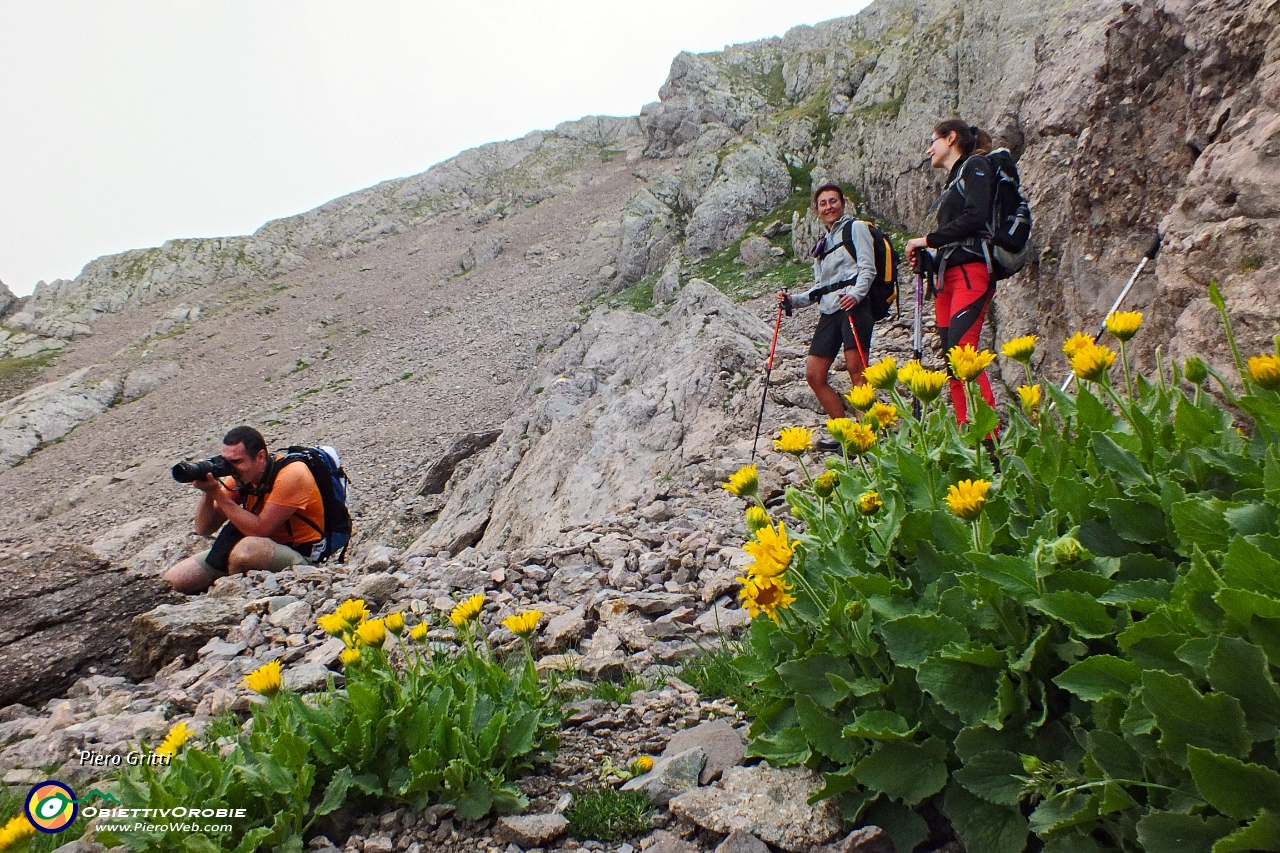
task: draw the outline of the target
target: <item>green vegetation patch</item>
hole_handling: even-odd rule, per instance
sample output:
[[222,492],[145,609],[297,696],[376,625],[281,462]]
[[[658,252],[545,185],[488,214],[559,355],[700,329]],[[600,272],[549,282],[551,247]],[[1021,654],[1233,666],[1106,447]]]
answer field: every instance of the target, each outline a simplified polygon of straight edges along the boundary
[[645,794],[637,791],[623,792],[610,787],[589,790],[578,798],[563,814],[569,822],[569,833],[577,840],[594,840],[606,842],[618,841],[648,832],[652,828],[651,819],[653,807]]

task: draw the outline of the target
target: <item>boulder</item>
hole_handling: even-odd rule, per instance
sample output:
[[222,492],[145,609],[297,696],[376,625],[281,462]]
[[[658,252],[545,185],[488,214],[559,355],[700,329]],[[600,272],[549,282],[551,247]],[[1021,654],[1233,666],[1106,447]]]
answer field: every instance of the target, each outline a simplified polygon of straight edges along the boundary
[[470,432],[455,437],[443,454],[428,467],[417,487],[416,493],[421,496],[442,493],[448,481],[459,463],[492,445],[502,433],[500,429],[481,432]]
[[544,814],[507,816],[499,818],[494,830],[495,840],[500,843],[515,844],[525,848],[547,846],[565,834],[569,826],[568,820],[558,813]]
[[162,604],[147,612],[134,617],[126,632],[131,642],[127,666],[130,675],[136,679],[148,678],[170,661],[180,657],[189,662],[195,661],[199,650],[213,637],[220,636],[241,622],[246,608],[243,601],[202,596],[176,604]]
[[66,689],[91,667],[114,672],[125,653],[127,629],[135,615],[177,597],[163,580],[121,570],[79,545],[47,544],[24,550],[0,548],[0,611],[7,615],[0,622],[0,707],[14,703],[38,704]]
[[810,805],[808,797],[823,784],[821,778],[811,770],[801,767],[775,769],[764,764],[753,767],[736,767],[729,770],[722,782],[710,787],[692,789],[672,799],[669,806],[673,814],[714,832],[726,834],[736,829],[748,832],[765,842],[792,853],[809,853],[815,846],[829,842],[841,832],[842,824],[839,807],[831,798]]
[[740,765],[744,761],[746,743],[739,732],[722,718],[701,723],[696,726],[676,732],[663,752],[663,756],[671,756],[695,747],[700,748],[707,757],[699,777],[699,785],[707,785],[719,778],[730,768]]
[[706,756],[701,747],[695,746],[675,754],[667,755],[656,760],[652,769],[647,773],[627,781],[622,787],[622,791],[643,791],[655,806],[664,806],[675,796],[698,786],[700,774],[706,761]]

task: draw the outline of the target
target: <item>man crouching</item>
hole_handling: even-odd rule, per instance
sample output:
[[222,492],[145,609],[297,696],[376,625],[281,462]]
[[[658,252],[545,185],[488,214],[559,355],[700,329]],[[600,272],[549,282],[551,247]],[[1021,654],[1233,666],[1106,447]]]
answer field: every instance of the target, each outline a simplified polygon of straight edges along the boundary
[[[324,551],[324,512],[321,494],[307,465],[299,461],[279,465],[279,458],[269,455],[264,437],[252,427],[242,426],[230,430],[222,440],[221,456],[209,460],[215,472],[228,474],[220,477],[206,472],[189,483],[202,493],[194,513],[194,531],[201,536],[211,536],[221,528],[211,548],[183,560],[168,569],[164,576],[176,591],[192,594],[204,591],[220,577],[256,570],[279,571],[287,567],[316,561]],[[179,478],[180,466],[175,467],[175,478]]]

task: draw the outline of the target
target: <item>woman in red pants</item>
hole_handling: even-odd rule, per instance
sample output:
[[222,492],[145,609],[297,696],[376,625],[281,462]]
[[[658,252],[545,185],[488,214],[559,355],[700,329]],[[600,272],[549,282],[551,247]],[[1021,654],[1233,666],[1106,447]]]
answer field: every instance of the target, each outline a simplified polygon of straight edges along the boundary
[[[971,344],[976,349],[981,328],[994,287],[984,243],[988,239],[992,181],[992,170],[986,158],[975,151],[982,132],[959,119],[949,119],[936,125],[926,151],[933,167],[948,170],[948,183],[935,205],[937,228],[925,236],[911,239],[906,245],[909,263],[914,266],[916,252],[925,248],[936,249],[940,283],[936,299],[936,322],[944,354],[956,345]],[[963,383],[953,377],[950,381],[951,395],[958,423],[967,423],[968,416]],[[995,400],[985,370],[977,379],[983,399],[994,408]]]

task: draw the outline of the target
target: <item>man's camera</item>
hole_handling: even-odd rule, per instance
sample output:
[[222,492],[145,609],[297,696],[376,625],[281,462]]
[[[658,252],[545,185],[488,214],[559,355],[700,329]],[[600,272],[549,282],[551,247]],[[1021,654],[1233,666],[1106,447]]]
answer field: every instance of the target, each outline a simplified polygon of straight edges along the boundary
[[194,462],[183,461],[174,465],[171,472],[174,480],[181,483],[189,483],[203,479],[210,474],[217,478],[233,476],[234,472],[229,463],[219,454],[208,459]]

